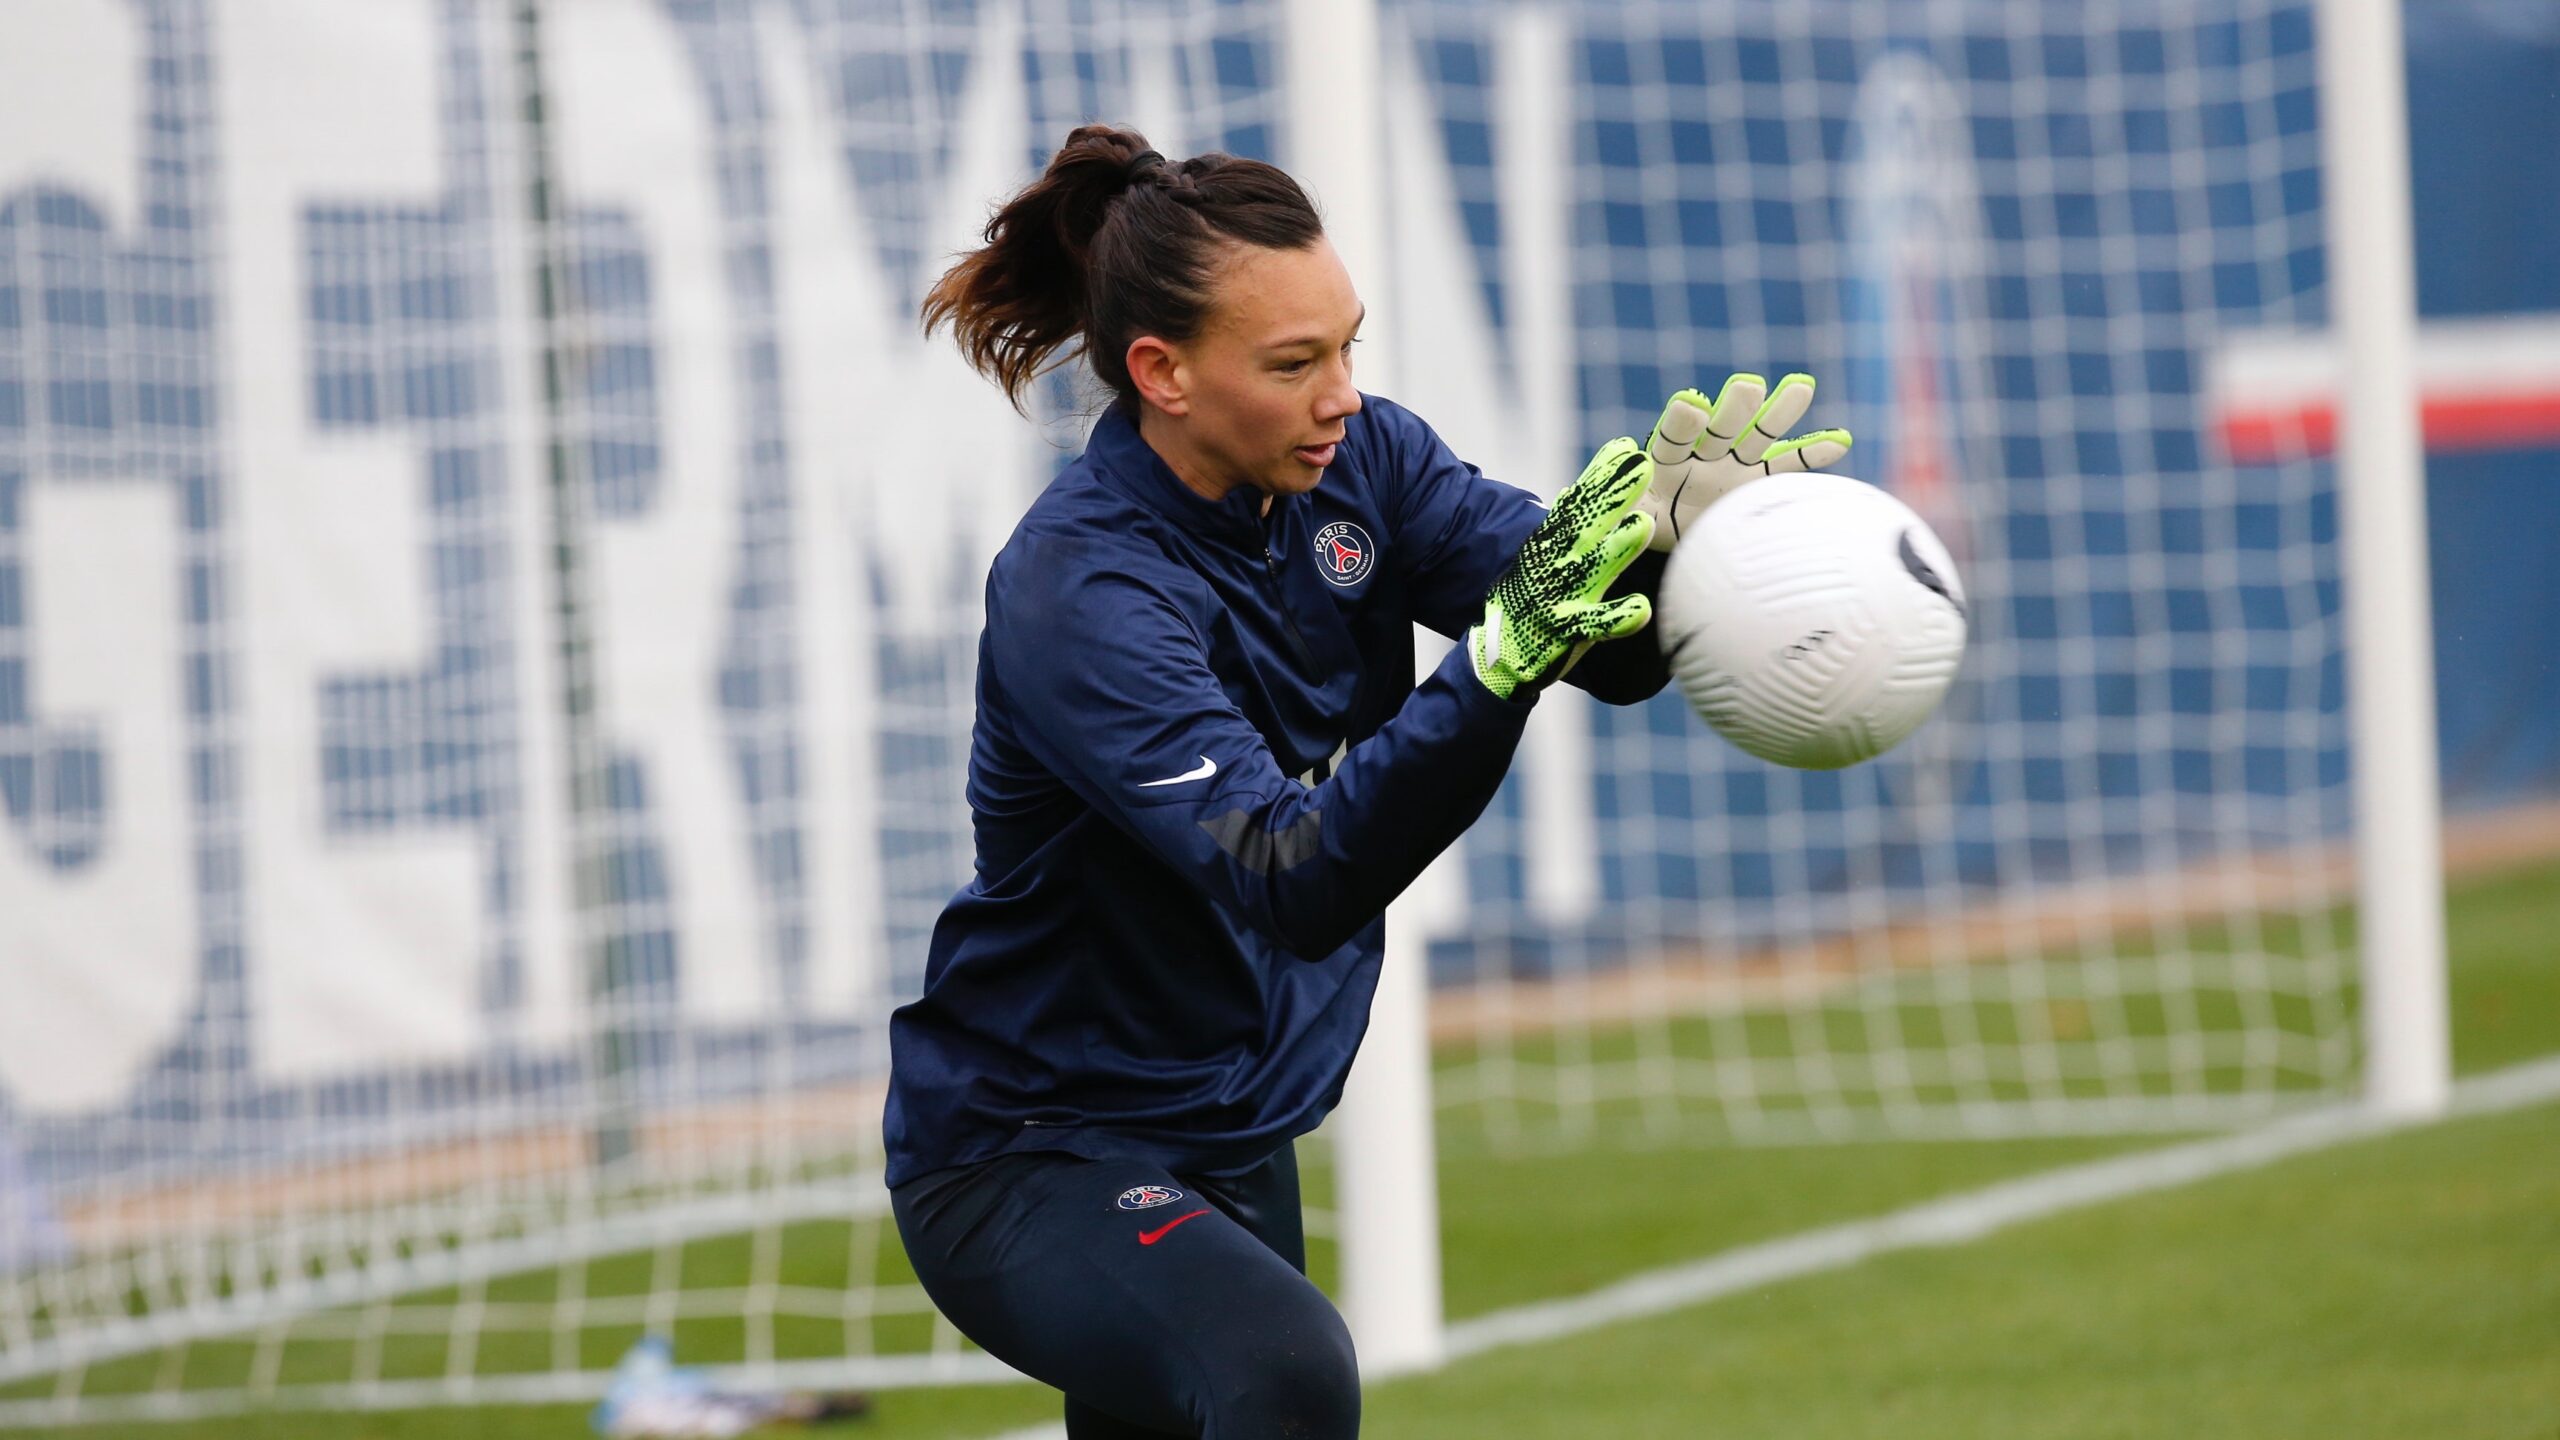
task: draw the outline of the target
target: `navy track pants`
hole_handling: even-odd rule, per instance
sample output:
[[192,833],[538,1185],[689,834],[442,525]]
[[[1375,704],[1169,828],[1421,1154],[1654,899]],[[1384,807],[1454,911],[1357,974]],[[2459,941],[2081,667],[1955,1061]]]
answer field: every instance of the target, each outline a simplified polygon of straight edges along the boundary
[[1055,1153],[1012,1154],[915,1178],[892,1191],[893,1212],[911,1261],[928,1295],[963,1334],[1016,1368],[1064,1392],[1070,1440],[1281,1440],[1351,1440],[1358,1431],[1360,1392],[1350,1334],[1329,1300],[1306,1278],[1297,1166],[1286,1146],[1248,1171],[1224,1176],[1181,1176],[1142,1161],[1091,1161]]

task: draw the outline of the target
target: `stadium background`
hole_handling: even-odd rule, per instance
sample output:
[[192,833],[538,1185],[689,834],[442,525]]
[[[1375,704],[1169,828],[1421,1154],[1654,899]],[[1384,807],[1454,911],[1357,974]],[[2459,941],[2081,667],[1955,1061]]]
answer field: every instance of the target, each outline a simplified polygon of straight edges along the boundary
[[[225,11],[181,0],[62,6],[2,65],[18,98],[0,130],[0,788],[8,825],[0,1050],[0,1262],[60,1254],[59,1196],[311,1151],[402,1145],[576,1088],[582,977],[565,965],[564,824],[531,797],[563,792],[540,575],[541,417],[522,401],[530,364],[502,9],[473,2]],[[1936,6],[1905,35],[1825,36],[1825,7],[1739,6],[1706,38],[1637,6],[1572,39],[1570,446],[1644,426],[1665,392],[1740,364],[1813,370],[1876,477],[1955,476],[1935,518],[2012,572],[2090,567],[2085,587],[2013,586],[1990,632],[2052,643],[1975,692],[1969,723],[2030,737],[2006,767],[1926,752],[1874,778],[1777,778],[1702,748],[1674,701],[1590,722],[1586,808],[1600,861],[1584,879],[1553,879],[1534,785],[1511,787],[1429,903],[1439,979],[1599,966],[1713,904],[1727,944],[1808,934],[1825,896],[1925,895],[2337,835],[2346,815],[2332,513],[2315,467],[2219,459],[2209,337],[2322,322],[2308,7],[2211,5],[2064,19],[2062,7]],[[1036,436],[885,317],[911,313],[955,208],[983,204],[1086,115],[1166,113],[1165,146],[1279,153],[1271,10],[1128,11],[1173,28],[1162,51],[1105,44],[1095,9],[1042,10],[1028,43],[986,38],[977,8],[703,4],[559,7],[553,36],[574,336],[592,358],[563,410],[598,537],[601,798],[630,1073],[683,1099],[808,1090],[877,1073],[874,996],[913,988],[930,920],[966,864],[959,770],[979,564],[1076,426],[1062,390]],[[2209,291],[2151,334],[2131,252],[2073,218],[2143,197],[1987,165],[1965,218],[1926,192],[1805,182],[1864,153],[1852,92],[1879,47],[1993,88],[2011,83],[2016,17],[2034,16],[2052,85],[2180,67],[2196,87],[2195,146],[2259,156],[2254,184],[2206,194]],[[2534,5],[2432,0],[2407,8],[2421,308],[2426,319],[2560,314],[2559,104],[2560,18]],[[2432,454],[2429,493],[2443,773],[2453,807],[2495,809],[2560,787],[2560,432]],[[1524,364],[1518,259],[1493,142],[1494,22],[1481,6],[1391,6],[1412,42],[1399,182],[1455,248],[1399,253],[1402,397],[1485,451]],[[1949,289],[1874,228],[1917,214],[1946,226],[1920,256],[1977,267],[1987,305],[1917,339],[1891,322],[1897,296]],[[2240,583],[2139,596],[2131,557],[2201,555],[2180,510],[2226,518]],[[1861,829],[1886,785],[1924,786],[1939,765],[1949,828],[1925,839]],[[1749,176],[1744,200],[1706,208],[1643,194],[1667,142],[1674,162]],[[2008,137],[1977,117],[1968,150],[2066,158],[2086,136]],[[841,174],[862,218],[854,246],[794,180]],[[2060,364],[2019,341],[2057,307],[2091,351]],[[797,246],[827,234],[863,262],[815,273]],[[1020,87],[971,86],[971,66],[1017,52]],[[1682,129],[1689,105],[1791,119]],[[830,759],[823,727],[858,715],[867,739]],[[840,587],[834,632],[811,636],[819,586]],[[2001,829],[2020,805],[2053,821],[2020,838]],[[877,886],[849,896],[811,878],[849,872]],[[1920,426],[1913,365],[1943,423]],[[2207,716],[2208,742],[2157,721]]]

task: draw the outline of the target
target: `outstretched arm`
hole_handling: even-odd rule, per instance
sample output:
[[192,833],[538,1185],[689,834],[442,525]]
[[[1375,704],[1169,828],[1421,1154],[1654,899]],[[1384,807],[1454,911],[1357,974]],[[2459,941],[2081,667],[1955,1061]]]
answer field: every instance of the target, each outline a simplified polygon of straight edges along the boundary
[[1327,956],[1370,921],[1479,816],[1508,768],[1531,704],[1497,697],[1475,677],[1464,651],[1453,652],[1379,732],[1351,750],[1329,779],[1309,790],[1290,777],[1211,672],[1202,639],[1175,603],[1132,576],[1092,573],[1093,557],[1035,551],[1020,557],[1032,572],[1083,575],[1062,593],[1023,597],[988,617],[992,683],[1001,687],[1021,742],[1086,803],[1121,827],[1218,905],[1307,959]]
[[1533,699],[1595,643],[1632,634],[1651,618],[1644,597],[1606,598],[1606,591],[1649,540],[1654,522],[1634,509],[1652,468],[1630,439],[1608,445],[1521,544],[1516,558],[1492,583],[1464,640],[1377,733],[1350,750],[1328,779],[1310,788],[1292,781],[1210,670],[1204,641],[1179,605],[1093,540],[1018,536],[1013,562],[1031,583],[1009,594],[991,585],[986,684],[997,689],[1022,743],[1073,791],[1224,908],[1306,958],[1327,956],[1368,923],[1482,813],[1507,769]]

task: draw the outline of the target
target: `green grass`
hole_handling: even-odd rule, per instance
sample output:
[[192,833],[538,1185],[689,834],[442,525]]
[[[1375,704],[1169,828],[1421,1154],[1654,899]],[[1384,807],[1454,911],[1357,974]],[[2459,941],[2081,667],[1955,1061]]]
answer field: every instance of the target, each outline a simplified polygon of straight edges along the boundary
[[2317,1153],[2272,1168],[2037,1223],[1961,1248],[1897,1253],[1845,1270],[1527,1350],[1486,1355],[1433,1376],[1374,1389],[1365,1434],[1409,1440],[1437,1437],[1891,1437],[1895,1440],[2147,1440],[2161,1436],[2323,1440],[2424,1436],[2551,1440],[2560,1426],[2560,1106],[2546,1106]]
[[[1487,1067],[1509,1067],[1527,1096],[1479,1099],[1444,1112],[1443,1129],[1455,1135],[1513,1130],[1526,1148],[1582,1149],[1578,1132],[1640,1140],[1650,1134],[1715,1139],[1751,1122],[1765,1139],[1819,1134],[1812,1095],[1871,1130],[1894,1103],[1935,1107],[2164,1100],[2195,1091],[2282,1099],[2335,1089],[2353,1070],[2358,981],[2351,969],[2357,930],[2345,907],[2309,916],[2269,914],[2245,926],[2201,920],[2179,930],[2174,950],[2156,933],[2113,936],[2090,957],[2048,956],[2031,967],[1988,963],[1950,972],[1960,984],[1923,970],[1847,984],[1796,1006],[1529,1033],[1446,1050],[1438,1059],[1444,1081]],[[2560,970],[2548,938],[2560,929],[2560,866],[2543,862],[2474,877],[2449,889],[2448,916],[2458,1068],[2476,1072],[2560,1048]],[[1716,1065],[1749,1065],[1770,1089],[1749,1114],[1735,1115],[1725,1099],[1657,1093],[1568,1104],[1537,1091],[1560,1072],[1632,1079],[1650,1061],[1696,1064],[1711,1055]],[[2329,1031],[2326,1046],[2304,1038],[2250,1062],[2233,1055],[2133,1069],[2128,1056],[2173,1034],[2236,1033],[2248,1028],[2303,1038]],[[2038,1045],[2064,1068],[2040,1086],[2017,1074],[1928,1075],[1897,1086],[1878,1059],[1891,1054],[1959,1069],[1966,1057],[2023,1044]]]
[[[2560,1115],[2547,1108],[2342,1149],[2271,1170],[2037,1225],[1958,1252],[1901,1256],[1650,1321],[1492,1358],[1377,1391],[1371,1434],[1863,1435],[2404,1434],[2560,1437],[2560,1378],[2524,1356],[2560,1356],[2560,1232],[2540,1216],[2560,1192]],[[2149,1138],[1734,1147],[1638,1144],[1621,1128],[1562,1154],[1501,1155],[1456,1126],[1439,1166],[1449,1309],[1454,1318],[1586,1290],[1626,1274],[2157,1141]],[[2457,1068],[2473,1073],[2560,1051],[2560,865],[2537,865],[2460,884],[2450,907]],[[90,1436],[531,1438],[582,1433],[585,1406],[302,1415],[32,1432]],[[1023,1386],[883,1393],[876,1416],[841,1432],[903,1440],[986,1434],[1055,1415],[1054,1396]],[[840,1285],[867,1244],[885,1282],[906,1278],[903,1256],[878,1227],[835,1225],[793,1237],[785,1281]],[[705,1286],[737,1283],[749,1272],[745,1242],[727,1236],[686,1247],[685,1278]],[[213,1343],[182,1358],[188,1384],[229,1384],[246,1371],[248,1347]],[[483,1373],[547,1368],[547,1346],[512,1335],[486,1340],[473,1361]],[[154,1354],[93,1370],[91,1393],[149,1389],[171,1358]],[[744,1343],[734,1320],[679,1326],[685,1358],[724,1358]],[[647,1257],[616,1257],[588,1267],[590,1292],[646,1293]],[[437,1337],[386,1352],[385,1374],[434,1376],[450,1361]],[[830,1354],[842,1332],[813,1323],[777,1335],[783,1354]],[[343,1346],[287,1351],[287,1373],[346,1364]],[[543,1299],[550,1275],[493,1281],[492,1298]],[[616,1353],[637,1331],[595,1331],[581,1347],[591,1361]],[[2477,1424],[2500,1409],[2545,1417],[2540,1428]],[[1322,1203],[1328,1174],[1314,1167],[1309,1200]],[[1317,1247],[1318,1279],[1329,1279],[1330,1247]],[[1594,1050],[1633,1046],[1603,1033]]]
[[2455,886],[2448,894],[2448,946],[2450,958],[2450,999],[2455,1069],[2461,1073],[2479,1073],[2560,1051],[2560,865],[2525,866]]

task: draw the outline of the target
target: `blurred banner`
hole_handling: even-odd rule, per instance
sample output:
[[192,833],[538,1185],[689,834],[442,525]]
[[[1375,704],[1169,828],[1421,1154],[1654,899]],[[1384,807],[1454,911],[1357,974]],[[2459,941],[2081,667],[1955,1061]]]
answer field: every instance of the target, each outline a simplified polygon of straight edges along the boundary
[[[923,289],[1079,121],[1132,122],[1168,155],[1219,149],[1293,163],[1287,83],[1327,73],[1271,0],[46,0],[0,6],[0,1385],[275,1320],[220,1386],[416,1383],[474,1377],[484,1334],[515,1332],[557,1373],[600,1376],[646,1322],[739,1325],[736,1358],[843,1361],[830,1378],[947,1379],[960,1348],[896,1265],[875,1179],[885,1014],[919,985],[930,926],[971,865],[964,786],[984,566],[1028,500],[1079,446],[1096,397],[1061,378],[1023,419],[914,320]],[[1892,756],[1839,774],[1773,770],[1714,739],[1671,695],[1629,710],[1551,700],[1504,795],[1411,903],[1432,944],[1439,1102],[1490,1133],[1983,1134],[2207,1124],[2345,1090],[2358,1075],[2341,857],[2347,790],[2316,54],[2311,0],[1387,4],[1382,7],[1386,273],[1356,275],[1407,402],[1493,477],[1551,493],[1605,437],[1644,433],[1670,392],[1742,369],[1819,377],[1811,423],[1856,430],[1847,472],[1900,492],[1950,541],[1976,609],[1973,647],[1943,713]],[[2481,808],[2560,790],[2560,187],[2533,184],[2560,151],[2560,7],[2418,0],[2408,21],[2429,395],[2437,644],[2448,796]],[[590,1293],[574,1263],[654,1247],[653,1279]],[[686,1280],[687,1237],[737,1238],[736,1285]],[[782,1285],[784,1240],[837,1257],[826,1284]],[[186,1367],[141,1360],[116,1385],[174,1384]],[[287,1362],[282,1316],[334,1350]]]
[[[1022,504],[1079,442],[1090,399],[1058,385],[1030,425],[913,322],[922,287],[1078,120],[1126,118],[1171,153],[1220,148],[1283,159],[1273,3],[1187,7],[568,0],[541,8],[570,393],[546,408],[517,7],[492,0],[55,0],[0,10],[0,1108],[8,1193],[310,1146],[393,1116],[397,1144],[573,1112],[587,1045],[609,1027],[644,1095],[704,1099],[876,1077],[881,1014],[916,984],[932,916],[969,868],[963,788],[979,578]],[[1495,476],[1549,491],[1598,438],[1643,429],[1667,392],[1743,367],[1820,376],[1814,421],[1857,429],[1852,471],[1904,492],[1947,536],[1990,606],[1963,690],[1909,751],[1847,778],[1774,773],[1718,747],[1673,702],[1578,717],[1470,838],[1439,925],[1443,979],[1605,965],[1622,944],[1795,940],[2028,884],[2158,869],[2337,834],[2343,812],[2333,515],[2313,422],[2283,410],[2271,450],[2232,442],[2206,384],[2232,349],[2321,325],[2312,39],[2305,6],[2197,4],[2091,22],[2070,5],[1930,7],[1926,26],[1830,5],[1596,6],[1589,15],[1417,1],[1388,7],[1394,273],[1360,277],[1408,357],[1402,395]],[[2560,499],[2552,435],[2526,427],[2436,470],[2438,641],[2451,795],[2477,805],[2560,783]],[[2548,171],[2560,26],[2543,6],[2413,6],[2424,296],[2437,312],[2560,310],[2552,189],[2494,179]],[[548,456],[566,446],[591,655],[607,889],[579,918]],[[55,1223],[13,1198],[13,1247]],[[2553,337],[2525,342],[2548,384]]]

